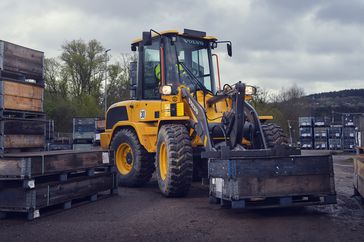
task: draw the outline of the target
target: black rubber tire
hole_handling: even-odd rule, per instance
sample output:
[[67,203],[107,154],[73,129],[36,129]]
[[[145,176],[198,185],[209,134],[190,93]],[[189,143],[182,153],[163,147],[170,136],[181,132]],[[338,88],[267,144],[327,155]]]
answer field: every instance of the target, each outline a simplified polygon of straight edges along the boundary
[[[162,194],[167,197],[181,197],[187,195],[192,182],[193,166],[193,153],[190,137],[187,129],[184,125],[176,124],[166,124],[161,127],[158,136],[156,158],[156,171],[159,187]],[[163,142],[165,142],[167,154],[167,175],[164,181],[161,177],[159,166],[160,147]]]
[[287,137],[284,132],[282,128],[278,125],[273,123],[268,123],[263,125],[262,126],[262,127],[264,135],[268,148],[272,148],[276,145],[283,145],[288,146],[288,141]]
[[148,182],[149,182],[155,169],[154,164],[154,153],[148,153],[145,149],[140,143],[138,138],[136,134],[133,130],[127,129],[122,129],[116,133],[112,140],[111,145],[112,150],[116,151],[120,144],[127,143],[131,148],[134,158],[132,170],[126,175],[121,174],[118,170],[118,182],[119,186],[133,187],[137,187],[142,186]]

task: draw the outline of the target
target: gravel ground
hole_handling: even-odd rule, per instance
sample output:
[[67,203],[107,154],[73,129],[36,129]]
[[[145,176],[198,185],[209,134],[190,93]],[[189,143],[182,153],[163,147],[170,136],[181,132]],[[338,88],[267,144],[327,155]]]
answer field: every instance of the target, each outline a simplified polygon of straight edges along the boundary
[[167,199],[160,195],[156,181],[152,181],[147,187],[135,189],[119,188],[119,196],[102,200],[38,219],[30,222],[19,216],[14,216],[0,221],[0,241],[125,241],[364,241],[364,207],[356,199],[351,197],[353,193],[352,186],[352,161],[348,160],[351,156],[335,155],[334,160],[336,187],[338,198],[338,205],[288,209],[275,209],[252,211],[240,211],[220,208],[220,206],[209,204],[207,199],[208,189],[195,182],[188,197],[176,199]]

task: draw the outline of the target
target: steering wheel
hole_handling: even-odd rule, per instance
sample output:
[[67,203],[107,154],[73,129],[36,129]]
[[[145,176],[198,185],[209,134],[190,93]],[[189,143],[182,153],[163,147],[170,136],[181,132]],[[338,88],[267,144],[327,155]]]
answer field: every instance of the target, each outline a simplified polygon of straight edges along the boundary
[[231,85],[227,84],[226,83],[223,87],[223,93],[225,93],[232,90],[233,89]]

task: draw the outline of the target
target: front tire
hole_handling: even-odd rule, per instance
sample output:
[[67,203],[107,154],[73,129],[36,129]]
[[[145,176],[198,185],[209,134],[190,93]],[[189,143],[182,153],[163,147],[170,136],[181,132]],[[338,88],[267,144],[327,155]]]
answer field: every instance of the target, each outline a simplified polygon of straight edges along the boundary
[[158,136],[156,158],[156,163],[157,177],[160,190],[164,196],[171,197],[181,197],[187,194],[191,185],[193,169],[193,152],[191,142],[187,128],[183,125],[175,124],[166,124],[161,127]]
[[111,143],[111,148],[115,153],[115,161],[118,172],[118,182],[120,186],[135,187],[141,186],[147,183],[151,178],[154,171],[154,159],[152,153],[148,153],[140,143],[138,138],[135,132],[129,129],[122,129],[116,133]]

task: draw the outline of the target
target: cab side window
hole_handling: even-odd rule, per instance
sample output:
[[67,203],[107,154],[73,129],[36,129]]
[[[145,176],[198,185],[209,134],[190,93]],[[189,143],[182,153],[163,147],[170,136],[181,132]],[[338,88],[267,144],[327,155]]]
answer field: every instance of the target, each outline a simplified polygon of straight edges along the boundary
[[144,56],[143,79],[143,99],[160,99],[159,87],[160,85],[160,56],[159,41],[155,41],[152,45],[144,47]]

